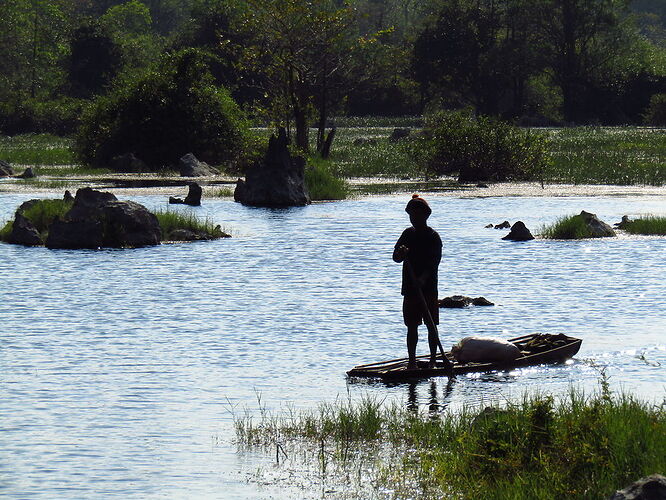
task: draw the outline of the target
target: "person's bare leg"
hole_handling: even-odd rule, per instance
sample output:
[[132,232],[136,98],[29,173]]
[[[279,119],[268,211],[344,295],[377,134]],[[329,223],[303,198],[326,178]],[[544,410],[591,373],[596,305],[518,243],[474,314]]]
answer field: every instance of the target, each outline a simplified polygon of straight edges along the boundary
[[429,363],[430,367],[434,367],[436,362],[436,358],[438,349],[438,345],[437,338],[430,331],[428,335],[428,340],[430,351],[430,361]]
[[408,366],[409,369],[416,369],[416,349],[418,341],[418,325],[413,326],[408,326],[407,331],[407,341],[408,359],[409,357]]

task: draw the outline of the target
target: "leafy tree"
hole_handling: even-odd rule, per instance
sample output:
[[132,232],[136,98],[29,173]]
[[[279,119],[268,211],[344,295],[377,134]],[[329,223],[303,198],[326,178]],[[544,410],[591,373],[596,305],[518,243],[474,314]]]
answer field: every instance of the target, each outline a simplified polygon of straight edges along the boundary
[[199,159],[215,164],[227,164],[235,160],[242,151],[247,137],[247,124],[239,108],[225,89],[215,86],[206,62],[207,55],[193,48],[163,57],[157,68],[135,81],[120,85],[108,95],[97,98],[83,118],[83,124],[76,138],[76,145],[82,160],[93,165],[107,165],[114,156],[132,152],[152,167],[159,169],[175,164],[182,155],[192,151]]
[[99,93],[108,86],[121,68],[121,53],[119,48],[97,23],[90,21],[75,29],[70,42],[70,52],[67,65],[69,89],[71,95],[78,97],[88,98]]
[[545,63],[550,70],[554,83],[560,88],[563,100],[563,114],[566,121],[573,122],[583,122],[589,120],[589,112],[585,106],[585,99],[593,94],[594,83],[608,78],[622,57],[627,55],[629,46],[627,34],[627,16],[629,0],[539,0],[534,3],[539,15],[542,44],[539,48]]

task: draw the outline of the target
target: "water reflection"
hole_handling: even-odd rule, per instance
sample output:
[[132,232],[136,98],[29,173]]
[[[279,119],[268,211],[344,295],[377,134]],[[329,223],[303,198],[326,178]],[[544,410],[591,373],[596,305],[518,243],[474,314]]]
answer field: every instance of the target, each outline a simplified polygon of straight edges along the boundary
[[[419,399],[418,390],[420,386],[427,387],[427,401],[423,404],[427,405],[428,413],[432,418],[438,417],[442,413],[447,410],[456,380],[456,378],[441,378],[437,379],[433,378],[428,381],[414,382],[407,383],[407,409],[415,413],[419,412],[421,405]],[[440,399],[438,392],[438,386],[443,388],[443,392]]]

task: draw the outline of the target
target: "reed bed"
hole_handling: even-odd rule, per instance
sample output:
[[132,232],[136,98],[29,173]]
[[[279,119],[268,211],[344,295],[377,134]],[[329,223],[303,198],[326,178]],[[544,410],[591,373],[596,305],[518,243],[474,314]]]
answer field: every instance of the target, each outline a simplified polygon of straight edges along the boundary
[[68,138],[60,137],[48,134],[25,134],[27,135],[7,136],[0,136],[0,159],[8,162],[12,164],[25,165],[69,165],[75,163],[75,156],[71,148],[72,141]]
[[[235,418],[236,435],[239,446],[274,448],[286,455],[292,448],[307,462],[329,470],[354,470],[362,467],[365,471],[365,481],[372,481],[374,487],[392,491],[395,498],[448,498],[501,499],[532,498],[604,498],[641,477],[666,470],[666,400],[661,406],[639,401],[631,396],[610,394],[606,380],[602,379],[601,389],[590,396],[574,388],[558,403],[549,395],[527,395],[519,403],[477,409],[467,408],[458,413],[430,414],[380,402],[368,397],[356,403],[348,401],[322,405],[316,410],[272,416],[265,412],[256,420],[248,414]],[[302,454],[310,449],[310,456]]]
[[572,215],[559,218],[556,222],[550,225],[544,225],[539,231],[540,236],[547,239],[554,239],[571,240],[589,238],[595,237],[594,236],[580,215]]
[[646,217],[632,220],[622,226],[625,231],[631,234],[652,235],[660,235],[662,236],[666,235],[666,217],[662,216],[648,216]]
[[184,229],[199,234],[204,234],[209,235],[214,238],[228,237],[230,235],[208,218],[202,219],[198,217],[190,211],[184,212],[166,209],[153,212],[158,219],[163,237],[175,230]]

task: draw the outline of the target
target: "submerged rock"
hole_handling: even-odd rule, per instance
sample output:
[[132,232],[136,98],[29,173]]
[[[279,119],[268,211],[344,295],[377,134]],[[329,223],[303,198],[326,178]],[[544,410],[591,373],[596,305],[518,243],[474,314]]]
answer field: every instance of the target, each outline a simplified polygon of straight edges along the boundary
[[616,229],[624,230],[633,222],[627,215],[623,215],[621,219],[621,222],[613,224]]
[[446,297],[438,301],[439,307],[444,308],[463,308],[467,307],[471,305],[480,306],[492,306],[495,304],[482,297],[473,298],[467,296],[457,295],[453,295],[455,296]]
[[529,241],[534,239],[534,237],[529,230],[522,221],[518,221],[514,223],[508,235],[507,235],[502,238],[503,240],[518,241]]
[[245,180],[238,179],[234,195],[234,200],[245,205],[263,207],[277,207],[302,206],[310,203],[310,198],[306,188],[304,178],[305,161],[301,156],[292,157],[288,149],[288,140],[285,129],[281,128],[277,137],[271,136],[268,149],[264,159],[251,166],[247,171]]
[[619,490],[609,497],[609,500],[666,500],[666,477],[659,474],[654,474],[640,479],[622,490]]
[[508,221],[506,220],[501,223],[493,226],[496,229],[507,229],[511,228],[511,223]]

